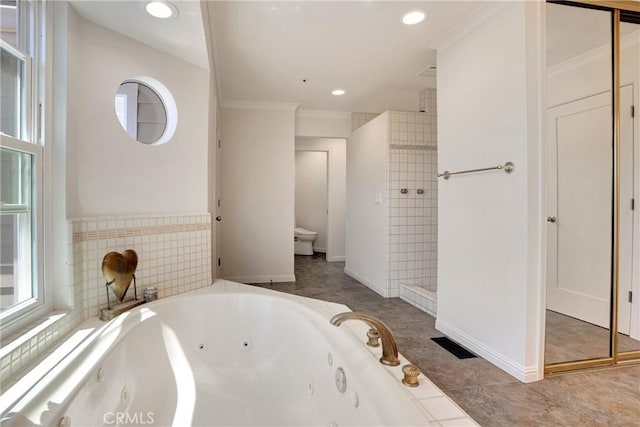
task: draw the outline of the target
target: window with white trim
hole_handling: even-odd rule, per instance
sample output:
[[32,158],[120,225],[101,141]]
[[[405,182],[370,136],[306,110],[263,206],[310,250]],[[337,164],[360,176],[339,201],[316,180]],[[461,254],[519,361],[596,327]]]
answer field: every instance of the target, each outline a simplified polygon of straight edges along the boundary
[[42,4],[36,1],[20,0],[0,0],[0,210],[0,322],[3,331],[46,307],[43,278],[42,233],[42,171],[43,149],[42,127],[43,59],[44,36]]

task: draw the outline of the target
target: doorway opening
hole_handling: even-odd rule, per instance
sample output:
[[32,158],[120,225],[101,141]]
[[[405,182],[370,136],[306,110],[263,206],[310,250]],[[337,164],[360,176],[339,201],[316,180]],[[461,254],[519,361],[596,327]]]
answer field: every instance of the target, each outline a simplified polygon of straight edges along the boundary
[[346,138],[327,138],[297,137],[295,148],[295,228],[305,230],[317,234],[312,243],[313,253],[324,253],[327,262],[345,261],[345,223],[346,201]]

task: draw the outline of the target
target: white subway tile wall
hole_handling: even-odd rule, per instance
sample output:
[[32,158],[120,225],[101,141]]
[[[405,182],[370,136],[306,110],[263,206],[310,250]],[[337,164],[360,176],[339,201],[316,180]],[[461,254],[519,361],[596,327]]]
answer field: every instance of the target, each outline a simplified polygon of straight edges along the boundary
[[363,125],[379,115],[379,113],[354,112],[351,116],[351,121],[352,131],[357,129]]
[[[121,252],[130,248],[137,252],[139,260],[136,274],[138,297],[142,298],[144,288],[152,286],[157,287],[160,298],[210,285],[212,281],[211,252],[211,216],[207,214],[154,215],[77,218],[70,220],[72,232],[73,282],[68,287],[71,305],[68,310],[53,313],[35,325],[31,325],[7,337],[3,337],[0,352],[0,380],[2,391],[9,387],[45,355],[54,350],[56,344],[84,320],[98,315],[101,307],[106,305],[105,281],[101,273],[101,265],[104,255],[111,251]],[[127,299],[133,295],[133,283],[127,293]],[[115,297],[111,294],[111,301],[115,303]]]
[[437,138],[435,96],[435,90],[429,89],[420,93],[427,101],[427,113],[403,112],[390,112],[390,138],[388,174],[387,178],[389,201],[388,228],[388,288],[391,296],[402,296],[401,287],[421,287],[433,292],[437,291]]

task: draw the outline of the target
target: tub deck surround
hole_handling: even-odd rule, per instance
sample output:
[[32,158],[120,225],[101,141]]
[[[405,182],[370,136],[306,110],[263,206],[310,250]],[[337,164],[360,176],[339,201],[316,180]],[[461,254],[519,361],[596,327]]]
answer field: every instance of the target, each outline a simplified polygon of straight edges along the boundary
[[[401,384],[403,366],[409,362],[400,354],[401,365],[390,367],[379,364],[380,349],[365,346],[368,325],[350,321],[337,329],[328,322],[335,314],[349,311],[348,306],[281,293],[218,279],[212,286],[150,303],[118,317],[95,332],[52,370],[11,408],[2,408],[2,416],[14,415],[2,425],[57,425],[63,416],[68,416],[72,425],[103,425],[113,413],[124,412],[132,416],[161,425],[385,425],[478,425],[427,378],[420,375],[420,387],[410,388]],[[346,390],[343,394],[335,387],[336,368],[343,368],[346,378]]]

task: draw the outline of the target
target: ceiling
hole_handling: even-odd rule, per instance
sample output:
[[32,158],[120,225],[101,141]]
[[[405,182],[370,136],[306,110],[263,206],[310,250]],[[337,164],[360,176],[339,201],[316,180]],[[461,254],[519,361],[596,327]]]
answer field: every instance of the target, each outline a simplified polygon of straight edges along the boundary
[[152,17],[145,12],[144,7],[147,1],[129,1],[113,0],[109,1],[91,0],[70,0],[69,2],[79,15],[88,20],[175,56],[186,61],[204,68],[209,69],[209,64],[201,12],[200,2],[191,0],[170,0],[179,10],[178,17],[163,20]]
[[[209,15],[219,90],[222,104],[227,105],[237,102],[298,103],[302,109],[372,112],[379,112],[391,109],[412,110],[417,109],[418,91],[436,86],[436,73],[428,68],[436,65],[436,52],[431,47],[451,29],[475,15],[488,2],[476,1],[208,1],[205,8],[197,0],[170,0],[179,10],[179,17],[166,20],[154,19],[144,12],[144,1],[70,0],[71,5],[84,18],[199,66],[209,69],[202,10]],[[547,63],[551,66],[608,43],[610,31],[606,12],[548,4],[547,23],[548,48]],[[401,18],[406,12],[417,9],[428,11],[428,18],[417,26],[402,25]],[[346,90],[345,96],[331,96],[330,91],[337,88]],[[623,25],[623,36],[634,28]]]
[[[425,76],[417,75],[425,68],[436,65],[435,51],[430,48],[436,40],[458,23],[467,18],[482,6],[483,2],[435,1],[285,1],[231,2],[218,1],[208,3],[214,43],[215,63],[223,104],[236,101],[289,102],[298,103],[305,109],[344,111],[379,112],[390,109],[417,109],[419,90],[435,86],[435,73]],[[428,12],[428,18],[419,25],[407,26],[400,21],[404,14],[417,8]],[[346,90],[345,96],[331,96],[330,91],[337,88]]]
[[[239,101],[269,103],[297,103],[304,109],[375,112],[391,109],[417,109],[419,91],[436,85],[435,70],[428,68],[436,65],[436,51],[430,48],[436,40],[457,24],[469,17],[483,5],[482,1],[207,1],[211,26],[217,77],[223,105]],[[130,1],[70,0],[70,4],[83,18],[202,67],[209,68],[200,2],[192,0],[170,0],[179,10],[178,17],[165,20],[150,17],[144,10],[145,0]],[[428,11],[428,17],[423,23],[413,26],[402,25],[401,18],[405,13],[417,9]],[[329,91],[337,88],[345,89],[346,94],[340,97],[332,96]]]

